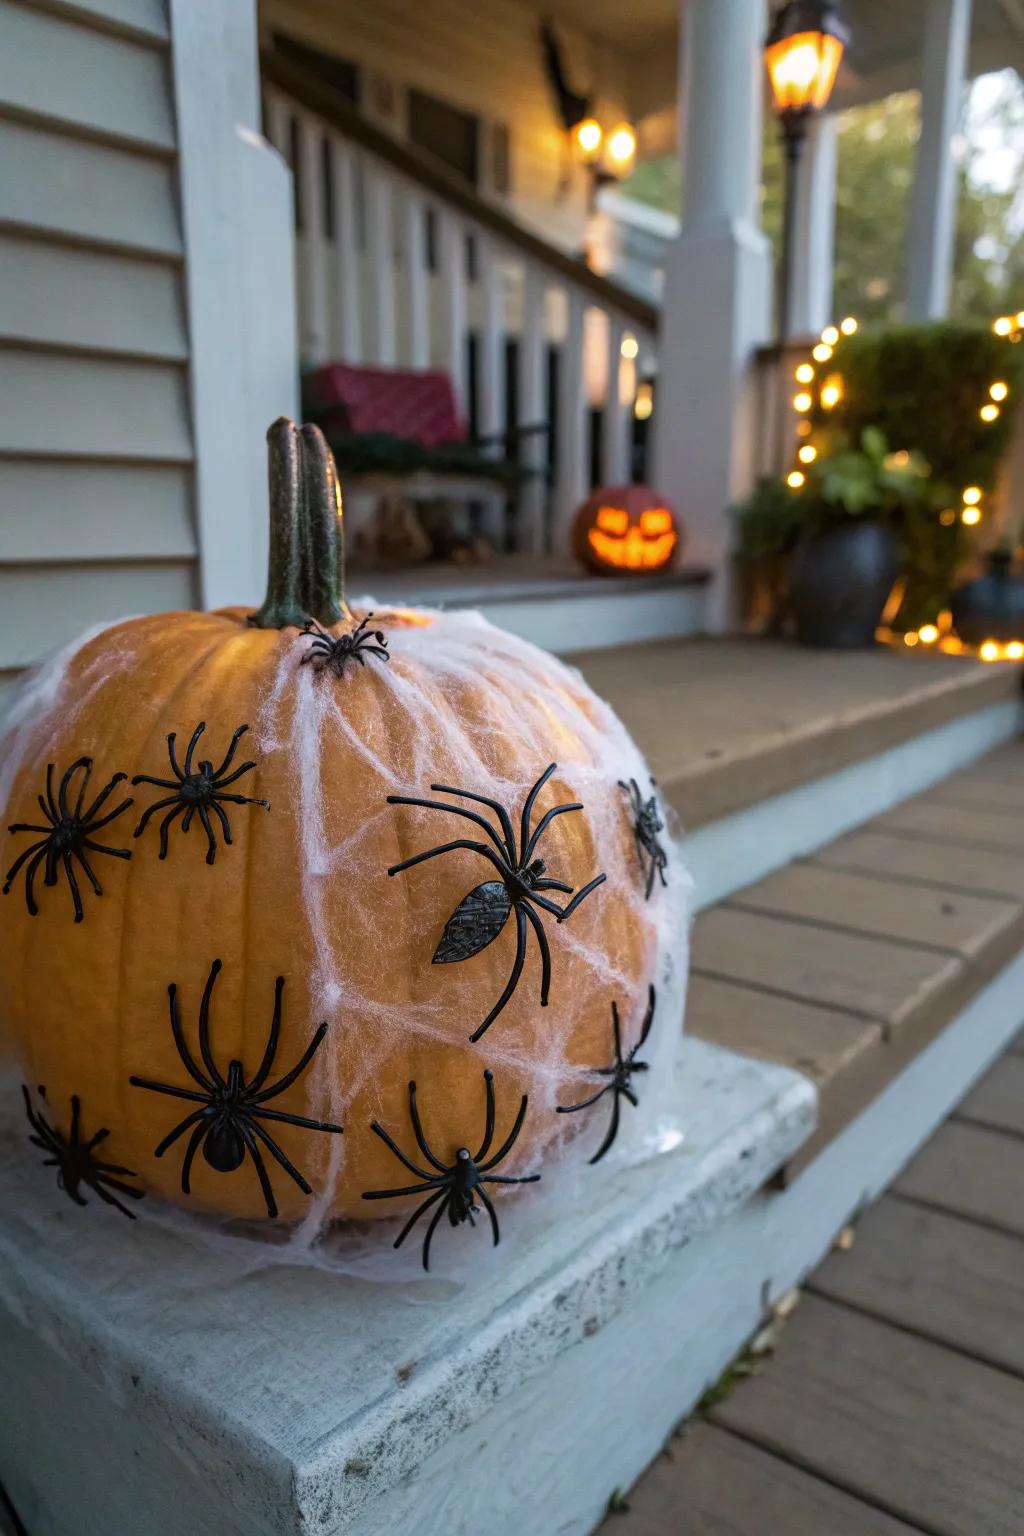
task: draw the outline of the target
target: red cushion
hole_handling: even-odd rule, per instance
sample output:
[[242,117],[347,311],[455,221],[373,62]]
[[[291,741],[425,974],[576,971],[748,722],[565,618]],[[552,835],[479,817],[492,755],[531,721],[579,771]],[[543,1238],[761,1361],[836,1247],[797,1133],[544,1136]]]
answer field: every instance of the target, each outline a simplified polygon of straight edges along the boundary
[[449,376],[443,370],[416,370],[331,363],[311,372],[304,381],[309,401],[329,429],[348,434],[383,433],[428,447],[465,441],[468,435]]

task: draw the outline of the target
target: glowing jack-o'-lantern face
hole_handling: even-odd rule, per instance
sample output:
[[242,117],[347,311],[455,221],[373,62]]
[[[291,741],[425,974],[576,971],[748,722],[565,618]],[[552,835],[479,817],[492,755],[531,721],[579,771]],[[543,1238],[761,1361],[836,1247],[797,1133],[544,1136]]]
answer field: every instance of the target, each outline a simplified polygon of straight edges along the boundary
[[626,573],[650,573],[665,569],[672,561],[679,545],[680,533],[676,515],[666,502],[646,486],[603,488],[593,495],[577,512],[574,528],[574,546],[577,556],[592,569],[605,574]]

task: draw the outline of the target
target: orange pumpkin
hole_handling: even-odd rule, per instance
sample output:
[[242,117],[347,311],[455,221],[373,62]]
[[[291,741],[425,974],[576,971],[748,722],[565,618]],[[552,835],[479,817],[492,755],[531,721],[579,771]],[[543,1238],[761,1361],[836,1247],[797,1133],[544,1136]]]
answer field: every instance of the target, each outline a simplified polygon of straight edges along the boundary
[[82,641],[52,666],[23,705],[0,761],[2,903],[0,1005],[22,1059],[39,1146],[54,1137],[67,1192],[119,1200],[137,1188],[189,1207],[249,1218],[389,1217],[416,1206],[414,1197],[365,1201],[363,1195],[416,1183],[399,1157],[424,1167],[414,1119],[447,1167],[461,1146],[479,1151],[493,1093],[492,1157],[509,1137],[524,1094],[530,1103],[499,1173],[521,1179],[584,1127],[585,1116],[557,1115],[611,1058],[610,1002],[617,1002],[627,1043],[638,1037],[655,971],[657,890],[649,906],[629,799],[616,781],[642,775],[642,760],[619,723],[570,668],[471,614],[392,611],[357,620],[343,601],[341,504],[331,458],[317,430],[279,421],[271,430],[271,565],[267,599],[259,611],[180,612],[128,620]]
[[664,499],[643,484],[602,488],[593,494],[579,509],[574,520],[573,545],[577,557],[590,569],[600,574],[648,574],[667,569],[675,558],[680,541],[680,527],[677,515]]

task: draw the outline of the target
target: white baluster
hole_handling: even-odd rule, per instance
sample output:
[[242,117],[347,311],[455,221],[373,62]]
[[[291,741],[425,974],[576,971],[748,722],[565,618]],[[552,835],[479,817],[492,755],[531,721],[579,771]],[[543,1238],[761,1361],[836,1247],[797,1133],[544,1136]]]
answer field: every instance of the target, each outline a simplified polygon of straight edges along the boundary
[[426,368],[430,364],[429,276],[427,266],[425,207],[420,197],[410,190],[404,196],[404,247],[403,251],[407,304],[407,317],[409,330],[408,361],[413,368]]
[[363,356],[360,293],[360,252],[355,183],[356,165],[352,149],[337,135],[331,135],[330,142],[334,216],[334,242],[331,274],[338,355],[344,362],[359,363]]
[[[489,437],[504,433],[506,428],[506,326],[503,275],[496,246],[486,236],[480,235],[477,242],[479,279],[481,294],[481,323],[478,377],[479,397],[478,406],[480,436]],[[501,453],[497,446],[494,453]]]
[[396,358],[395,321],[394,225],[390,181],[382,170],[375,167],[367,171],[367,232],[369,293],[367,307],[370,354],[376,363],[392,366]]
[[601,477],[605,485],[621,485],[629,479],[631,419],[622,398],[622,344],[626,330],[621,322],[609,314],[608,320],[607,377],[606,394],[603,415]]
[[263,103],[264,109],[263,132],[266,139],[283,157],[286,161],[290,162],[290,128],[291,108],[285,99],[272,87],[268,85],[264,87]]
[[300,360],[304,367],[314,366],[326,358],[328,347],[327,266],[324,233],[322,138],[318,123],[304,113],[297,117],[302,230],[300,238],[299,289],[301,323]]
[[437,217],[439,244],[440,288],[442,322],[441,339],[441,365],[450,373],[461,413],[468,418],[467,379],[467,324],[465,243],[464,232],[460,222],[438,209]]
[[566,334],[561,348],[559,374],[558,424],[555,451],[556,494],[552,546],[556,553],[567,553],[570,547],[573,514],[585,495],[589,480],[587,468],[587,415],[584,381],[583,351],[584,343],[584,303],[580,293],[571,289],[566,295],[567,309]]
[[[548,421],[545,312],[546,306],[546,289],[540,273],[532,267],[526,270],[523,288],[523,310],[519,357],[518,426],[536,426]],[[517,532],[517,547],[533,554],[542,554],[545,550],[547,491],[545,471],[547,460],[547,436],[542,432],[534,432],[520,440],[520,455],[523,466],[532,472],[523,484],[519,498],[520,526]]]

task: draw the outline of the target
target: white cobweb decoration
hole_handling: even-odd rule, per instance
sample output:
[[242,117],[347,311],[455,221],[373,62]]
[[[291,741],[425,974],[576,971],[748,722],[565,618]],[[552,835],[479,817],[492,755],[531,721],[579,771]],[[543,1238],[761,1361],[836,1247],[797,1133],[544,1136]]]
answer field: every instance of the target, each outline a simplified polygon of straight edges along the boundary
[[[514,1245],[531,1241],[570,1210],[588,1205],[617,1168],[651,1159],[679,1145],[685,1133],[678,1119],[676,1065],[682,1034],[692,896],[690,881],[668,825],[660,838],[669,855],[664,884],[656,877],[648,902],[633,848],[624,863],[622,819],[629,809],[618,783],[635,779],[645,800],[652,792],[650,769],[615,713],[592,694],[576,671],[469,611],[429,612],[429,624],[387,627],[390,665],[370,663],[382,697],[379,730],[356,731],[343,709],[345,684],[296,664],[305,643],[293,630],[282,635],[277,666],[252,723],[250,740],[261,756],[284,755],[294,783],[301,893],[312,943],[308,983],[315,1015],[333,1022],[314,1064],[332,1088],[321,1115],[345,1125],[355,1097],[372,1106],[374,1073],[409,1035],[465,1048],[467,1019],[434,994],[399,1000],[364,993],[340,964],[335,899],[340,879],[349,891],[368,875],[388,795],[429,796],[432,782],[477,788],[508,807],[514,825],[535,778],[556,755],[574,796],[584,803],[595,868],[617,882],[653,933],[654,971],[641,988],[604,948],[587,944],[580,924],[558,924],[551,951],[571,950],[609,1000],[605,1066],[612,1062],[611,1000],[622,1010],[624,1053],[633,1047],[646,1008],[648,979],[658,997],[653,1027],[637,1057],[647,1068],[632,1080],[640,1108],[623,1102],[616,1141],[595,1167],[588,1160],[603,1140],[616,1099],[611,1091],[584,1114],[556,1114],[559,1103],[580,1101],[607,1081],[570,1064],[566,1049],[586,1000],[560,994],[527,1042],[497,1019],[481,1043],[481,1062],[494,1070],[498,1101],[497,1149],[511,1125],[520,1094],[502,1093],[503,1066],[529,1084],[528,1128],[543,1123],[543,1150],[515,1173],[541,1173],[541,1180],[500,1201],[501,1246],[492,1254],[490,1225],[482,1211],[473,1230],[441,1223],[432,1246],[430,1277],[463,1282],[503,1262]],[[348,1153],[349,1136],[329,1136],[327,1168],[303,1218],[294,1225],[245,1223],[190,1212],[151,1197],[132,1206],[140,1229],[150,1222],[215,1250],[241,1273],[273,1264],[312,1265],[377,1281],[424,1280],[420,1247],[429,1212],[397,1253],[391,1246],[410,1209],[390,1220],[331,1221],[332,1194]],[[60,682],[82,638],[27,684],[14,705],[0,753],[0,804],[4,803],[22,761],[47,751],[47,722],[62,714],[61,734],[68,732]],[[341,827],[324,789],[321,763],[327,753],[341,753],[362,764],[375,786],[372,803]],[[401,909],[429,956],[447,911]],[[485,699],[484,715],[469,724],[444,703],[448,686],[453,697],[474,686]],[[464,828],[438,816],[423,847],[461,835]],[[34,1157],[23,1137],[3,1136],[0,1156]],[[350,1029],[360,1030],[361,1067],[356,1075],[345,1043]],[[107,659],[118,672],[135,664],[127,644]],[[506,763],[538,765],[532,778],[502,775]],[[387,1127],[406,1151],[411,1145],[408,1121]],[[395,1160],[395,1187],[411,1181]],[[416,679],[429,671],[433,687],[425,692]],[[352,605],[358,614],[376,606],[362,599]],[[481,860],[480,881],[497,877]],[[281,1056],[275,1076],[292,1063]]]

